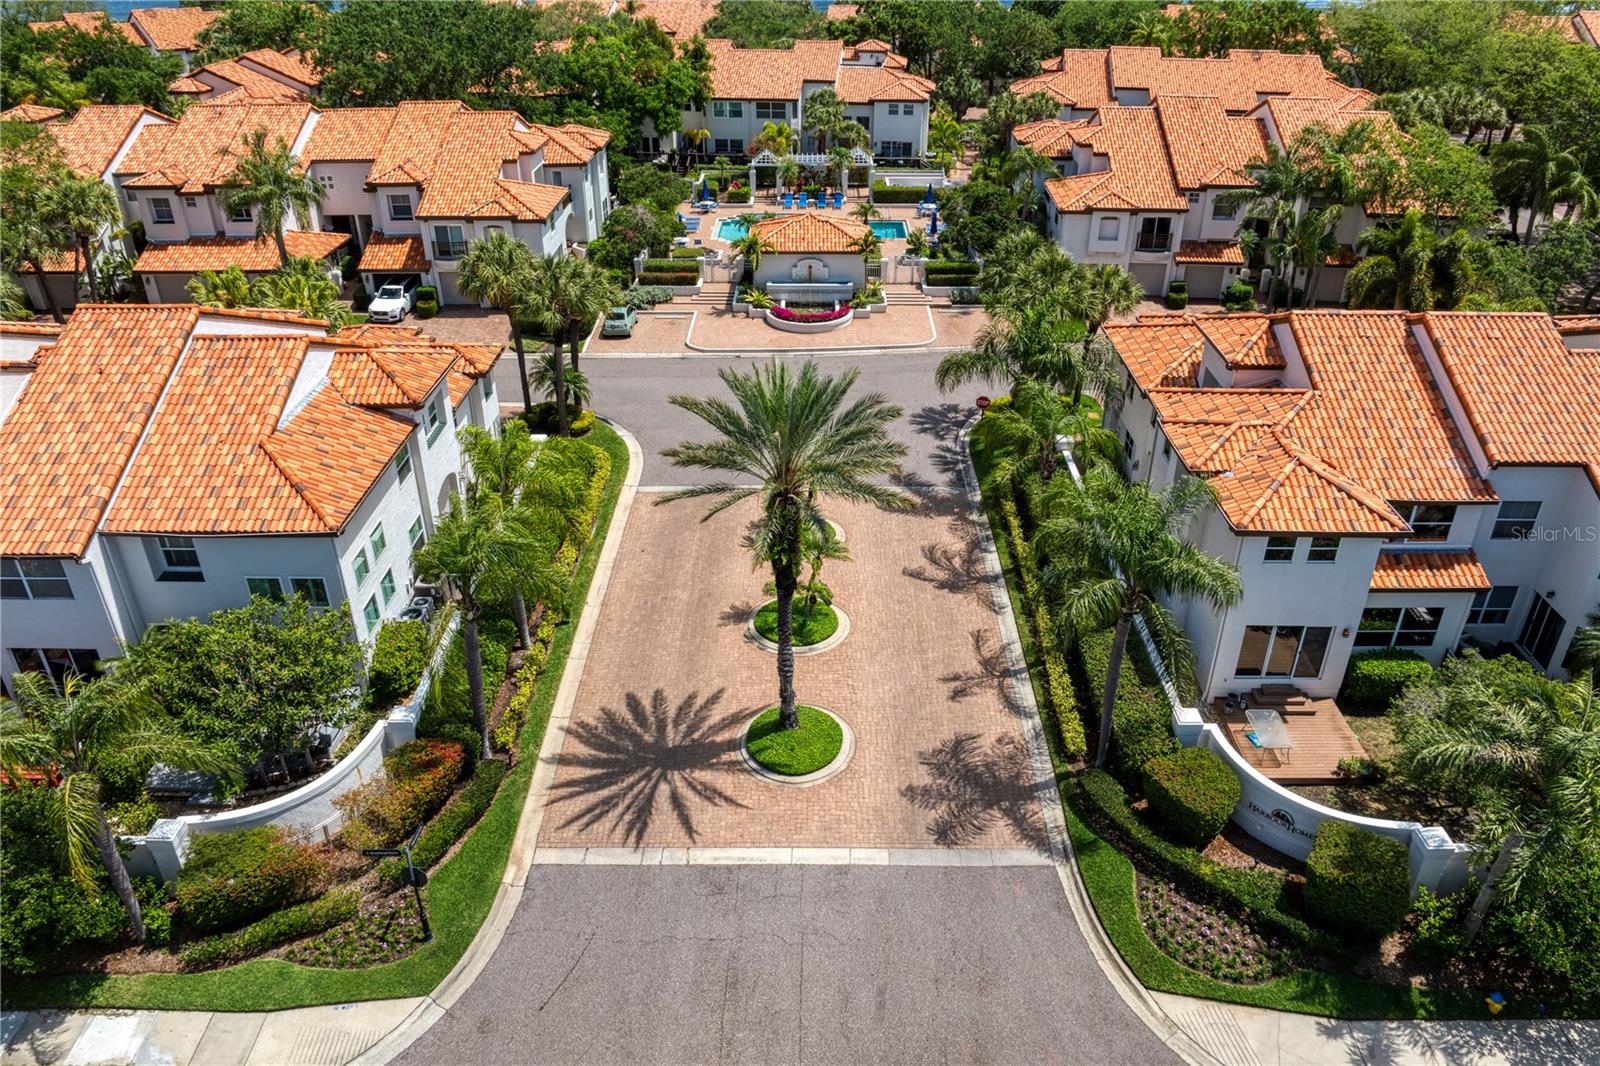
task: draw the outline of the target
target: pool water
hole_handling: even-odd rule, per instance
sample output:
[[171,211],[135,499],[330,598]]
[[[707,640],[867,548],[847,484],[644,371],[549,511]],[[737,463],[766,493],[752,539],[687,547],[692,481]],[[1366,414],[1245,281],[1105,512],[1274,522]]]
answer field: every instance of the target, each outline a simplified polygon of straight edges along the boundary
[[[873,220],[868,223],[880,240],[905,239],[907,235],[907,228],[905,222],[897,220]],[[718,224],[715,237],[730,243],[741,239],[748,233],[748,225],[738,218],[724,218]]]

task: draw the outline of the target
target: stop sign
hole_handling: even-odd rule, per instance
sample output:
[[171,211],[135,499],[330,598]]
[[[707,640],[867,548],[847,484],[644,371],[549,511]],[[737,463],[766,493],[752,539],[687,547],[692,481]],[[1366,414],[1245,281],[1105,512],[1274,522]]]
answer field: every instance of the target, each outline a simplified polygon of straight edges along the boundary
[[985,395],[977,396],[976,405],[980,411],[988,408],[991,403],[991,399]]

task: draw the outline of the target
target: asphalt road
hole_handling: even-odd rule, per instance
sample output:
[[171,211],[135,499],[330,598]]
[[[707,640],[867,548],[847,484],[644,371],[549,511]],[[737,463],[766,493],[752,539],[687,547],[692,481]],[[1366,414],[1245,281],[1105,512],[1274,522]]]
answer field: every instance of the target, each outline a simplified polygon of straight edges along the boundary
[[[730,367],[747,371],[757,360],[751,358],[694,356],[679,358],[591,358],[581,360],[581,369],[591,382],[596,410],[630,430],[639,441],[644,454],[643,485],[687,485],[709,480],[709,476],[676,468],[659,456],[662,449],[685,440],[703,440],[712,436],[704,423],[666,402],[670,395],[728,396],[717,371]],[[952,396],[940,395],[932,380],[938,356],[920,352],[829,356],[817,359],[822,371],[833,375],[858,366],[861,375],[854,392],[880,391],[906,411],[893,434],[908,446],[903,483],[907,488],[943,491],[960,483],[954,442],[961,425],[975,412],[973,388]],[[517,397],[515,358],[507,356],[496,367],[496,385],[502,397]],[[783,356],[796,363],[803,357]]]
[[682,867],[534,866],[521,905],[494,957],[463,999],[396,1061],[421,1066],[443,1063],[918,1063],[941,1062],[1161,1064],[1178,1061],[1124,1005],[1086,950],[1053,869],[1047,867],[707,866]]

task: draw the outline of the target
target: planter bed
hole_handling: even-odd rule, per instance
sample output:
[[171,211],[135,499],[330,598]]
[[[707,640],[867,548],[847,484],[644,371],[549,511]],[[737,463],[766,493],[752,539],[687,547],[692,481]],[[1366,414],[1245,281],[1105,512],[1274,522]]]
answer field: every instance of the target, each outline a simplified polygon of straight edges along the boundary
[[841,328],[853,320],[853,309],[845,305],[821,320],[795,320],[782,317],[781,313],[787,310],[783,308],[769,308],[764,313],[765,319],[770,326],[785,332],[809,334],[827,332]]

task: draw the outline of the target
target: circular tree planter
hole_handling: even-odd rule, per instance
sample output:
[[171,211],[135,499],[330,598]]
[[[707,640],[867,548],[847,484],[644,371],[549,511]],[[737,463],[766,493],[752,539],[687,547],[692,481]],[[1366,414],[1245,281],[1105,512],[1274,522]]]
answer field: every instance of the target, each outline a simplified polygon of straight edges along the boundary
[[[796,656],[815,655],[835,647],[848,636],[851,626],[849,617],[842,609],[835,605],[829,608],[837,619],[837,625],[831,634],[813,644],[801,644],[797,639],[793,649]],[[764,635],[757,627],[756,618],[766,608],[773,605],[776,601],[769,601],[750,616],[745,632],[747,639],[763,650],[775,654],[779,651],[776,641]]]
[[[787,743],[782,742],[787,732],[775,728],[779,708],[769,707],[753,718],[745,727],[738,753],[747,770],[761,779],[788,787],[809,787],[825,781],[841,772],[853,757],[855,742],[852,729],[832,710],[803,704],[798,709],[802,726]],[[785,768],[806,770],[801,773],[779,772]],[[752,734],[755,734],[756,751],[752,751]]]

